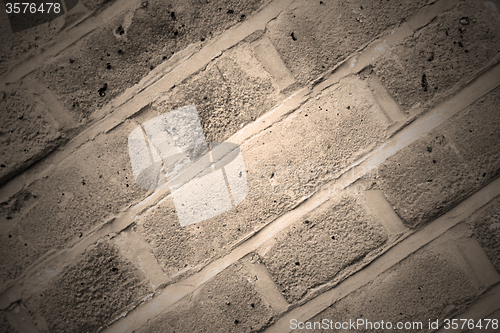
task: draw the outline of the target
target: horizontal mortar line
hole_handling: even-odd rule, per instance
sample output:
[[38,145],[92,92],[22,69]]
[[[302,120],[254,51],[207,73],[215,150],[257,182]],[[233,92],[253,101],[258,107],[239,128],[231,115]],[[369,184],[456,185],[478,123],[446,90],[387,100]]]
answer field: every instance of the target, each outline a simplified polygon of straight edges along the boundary
[[500,177],[493,181],[456,206],[451,210],[397,244],[381,256],[377,258],[363,269],[352,275],[332,289],[327,291],[301,306],[297,307],[283,316],[276,322],[264,331],[270,333],[277,332],[281,333],[286,332],[291,332],[290,320],[294,319],[299,322],[303,322],[309,320],[323,311],[338,301],[371,282],[378,276],[428,244],[454,226],[463,221],[473,213],[496,197],[500,196]]
[[[252,236],[235,248],[226,256],[216,260],[206,266],[199,272],[180,282],[169,285],[156,297],[152,301],[137,308],[126,317],[116,322],[105,332],[124,332],[145,324],[144,320],[161,313],[162,309],[172,305],[177,301],[192,292],[231,264],[235,262],[245,255],[254,250],[306,213],[313,210],[329,199],[331,195],[330,191],[320,191],[305,200],[294,209],[282,215],[259,230],[255,231]],[[344,189],[366,174],[370,170],[378,166],[395,153],[422,137],[464,108],[500,84],[500,66],[499,64],[466,87],[457,95],[433,109],[399,132],[380,147],[366,156],[350,170],[346,170],[339,178],[327,184],[339,187]],[[188,289],[186,283],[192,286]]]
[[[454,317],[453,319],[457,319],[460,321],[459,319],[474,320],[475,325],[478,320],[483,319],[491,315],[500,309],[500,302],[498,301],[500,298],[500,284],[496,284],[496,285],[482,295],[479,300],[478,300],[460,314]],[[467,330],[446,330],[443,327],[437,330],[433,330],[432,332],[442,333],[449,332],[462,332]],[[491,328],[491,322],[488,327]]]
[[[106,109],[106,106],[95,114],[96,122],[70,141],[67,145],[63,147],[52,156],[52,163],[48,167],[61,162],[72,155],[80,146],[115,127],[127,119],[136,112],[152,102],[160,94],[182,81],[208,64],[223,51],[228,49],[240,42],[249,35],[260,28],[264,27],[271,20],[278,15],[294,1],[292,0],[276,0],[271,2],[247,20],[231,28],[197,52],[197,45],[193,45],[193,53],[184,54],[180,52],[186,61],[180,63],[166,75],[155,81],[147,88],[138,93],[132,98],[120,96],[116,99],[123,99],[127,100],[114,109]],[[25,173],[22,178],[17,177],[12,179],[3,185],[0,192],[0,202],[7,201],[26,186],[41,178],[46,173],[42,171],[39,175],[35,172]],[[112,100],[109,105],[114,105]],[[103,112],[108,114],[103,116]],[[40,167],[35,169],[39,171]]]
[[116,2],[104,10],[94,17],[89,17],[83,22],[75,26],[69,28],[56,37],[60,41],[47,48],[42,52],[24,61],[13,66],[4,74],[0,78],[0,86],[15,82],[52,60],[61,52],[81,39],[99,27],[109,22],[113,18],[123,12],[128,10],[137,3],[133,1],[123,0]]

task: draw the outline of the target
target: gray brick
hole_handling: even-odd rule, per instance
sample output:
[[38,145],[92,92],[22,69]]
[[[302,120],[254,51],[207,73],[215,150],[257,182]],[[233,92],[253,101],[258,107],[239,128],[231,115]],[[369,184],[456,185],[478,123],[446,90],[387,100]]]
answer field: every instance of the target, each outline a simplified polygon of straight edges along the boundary
[[[195,267],[210,259],[224,254],[230,246],[255,230],[270,222],[289,210],[301,199],[321,189],[323,185],[357,157],[359,152],[372,146],[374,141],[380,140],[385,136],[383,115],[378,108],[364,82],[355,77],[349,77],[336,86],[329,89],[316,99],[308,102],[286,120],[273,125],[263,133],[244,144],[241,148],[247,171],[248,195],[238,206],[218,216],[187,227],[180,227],[172,198],[162,202],[139,222],[142,233],[152,247],[155,254],[167,274],[174,275],[186,268]],[[338,189],[325,189],[333,193]]]
[[50,109],[51,105],[47,105],[42,101],[40,96],[36,96],[25,84],[17,89],[0,93],[0,107],[2,115],[2,123],[0,129],[1,140],[2,144],[0,150],[0,184],[22,171],[45,156],[51,151],[61,144],[64,140],[60,125],[52,114]]
[[94,332],[112,318],[119,315],[127,306],[135,303],[146,296],[151,290],[143,275],[129,262],[118,254],[118,249],[106,242],[102,242],[90,248],[75,261],[68,266],[62,274],[51,281],[46,289],[26,300],[26,305],[30,311],[35,311],[45,318],[50,332]]
[[[189,45],[215,36],[250,15],[262,4],[260,0],[247,2],[233,1],[219,1],[212,3],[191,1],[173,5],[163,0],[149,1],[147,7],[138,8],[128,29],[124,31],[124,16],[120,15],[110,20],[109,24],[98,28],[87,38],[78,42],[63,52],[56,61],[45,65],[36,72],[36,76],[54,91],[68,109],[72,110],[77,118],[82,119],[86,118],[96,110],[138,82],[160,63]],[[105,87],[104,95],[98,92]],[[119,34],[121,26],[124,34]]]
[[472,218],[469,222],[473,231],[474,236],[482,246],[486,254],[497,270],[500,272],[500,199],[499,197],[491,202],[488,206],[481,210],[477,215]]
[[275,243],[266,254],[263,259],[270,272],[286,299],[291,303],[298,300],[309,290],[331,280],[348,267],[360,261],[371,252],[381,246],[387,239],[387,233],[381,225],[361,207],[355,202],[354,197],[345,197],[339,201],[328,202],[303,217],[300,221],[281,233],[276,239]]
[[[311,322],[325,320],[336,322],[353,321],[360,319],[372,322],[392,322],[394,329],[397,322],[422,322],[424,330],[428,328],[428,321],[448,319],[455,313],[462,309],[475,297],[477,290],[470,278],[466,268],[447,253],[446,247],[449,243],[441,243],[437,240],[429,246],[419,251],[379,276],[369,284],[361,288],[342,299],[310,320]],[[355,331],[364,332],[375,332],[376,330],[364,329],[360,328]],[[327,330],[316,329],[318,330],[300,330],[306,332],[322,332]],[[409,329],[408,332],[421,332],[423,329]]]
[[500,21],[496,20],[491,9],[482,2],[475,2],[461,1],[454,9],[439,16],[431,23],[409,38],[403,43],[395,46],[375,63],[374,70],[396,99],[407,111],[413,107],[424,106],[429,106],[431,99],[445,94],[454,85],[460,81],[464,82],[473,78],[473,74],[497,55],[500,50]]
[[498,87],[428,135],[402,150],[383,163],[378,170],[379,177],[376,181],[397,213],[408,227],[414,227],[427,222],[444,213],[476,190],[488,183],[498,175],[499,169],[499,163],[498,136],[495,128],[498,128],[499,118],[496,108],[498,97]]
[[51,249],[60,248],[69,241],[77,240],[85,233],[102,222],[112,214],[117,214],[124,206],[143,199],[146,191],[135,184],[131,169],[126,138],[136,125],[126,123],[109,134],[101,136],[81,147],[78,154],[62,162],[41,179],[26,187],[5,205],[1,206],[3,216],[12,217],[4,222],[6,226],[1,236],[4,241],[0,242],[0,247],[3,254],[0,260],[2,282],[16,277],[29,265],[35,262],[38,258]]
[[227,52],[207,68],[179,85],[170,92],[165,93],[155,101],[151,109],[136,118],[140,122],[157,115],[189,105],[194,104],[197,109],[207,142],[221,142],[227,139],[244,125],[254,120],[265,112],[271,109],[276,102],[279,89],[269,75],[253,56],[251,47],[247,44],[243,44]]
[[305,83],[315,78],[326,69],[333,67],[357,49],[372,39],[387,28],[400,22],[411,15],[415,10],[423,5],[425,1],[368,2],[364,1],[326,1],[305,1],[296,3],[268,25],[269,37],[281,55],[285,63],[299,82]]
[[161,314],[137,332],[248,332],[255,332],[264,327],[274,314],[272,309],[267,306],[253,286],[252,280],[253,276],[243,269],[241,261],[232,265],[209,281],[192,295],[180,300],[174,307]]

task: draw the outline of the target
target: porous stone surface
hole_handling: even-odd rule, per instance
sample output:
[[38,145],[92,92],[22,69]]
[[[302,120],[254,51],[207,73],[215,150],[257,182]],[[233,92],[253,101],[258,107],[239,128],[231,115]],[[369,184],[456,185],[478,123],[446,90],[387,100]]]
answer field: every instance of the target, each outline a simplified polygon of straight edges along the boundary
[[193,294],[179,301],[172,310],[159,315],[137,331],[142,333],[179,332],[256,332],[264,327],[273,315],[273,310],[263,301],[253,285],[252,278],[243,268],[241,261],[230,266],[209,281]]
[[460,81],[466,81],[472,79],[474,74],[500,52],[500,23],[494,15],[495,13],[486,2],[471,1],[460,1],[455,8],[438,16],[434,21],[410,37],[403,43],[396,45],[385,53],[374,65],[374,70],[398,102],[407,110],[417,106],[428,107],[434,103],[430,100],[441,95],[445,95],[448,90]]
[[280,233],[276,238],[275,243],[264,256],[263,261],[270,272],[279,289],[290,303],[298,300],[306,294],[308,290],[321,285],[333,279],[343,270],[357,262],[361,262],[370,252],[382,246],[387,239],[387,235],[384,229],[373,217],[369,215],[355,201],[354,197],[345,195],[341,200],[333,199],[303,217],[299,221]]
[[[340,300],[310,320],[311,322],[320,321],[324,319],[335,322],[354,321],[361,319],[374,323],[383,321],[387,325],[388,321],[393,324],[393,330],[398,322],[422,322],[422,329],[412,328],[404,331],[413,332],[420,332],[428,328],[429,321],[448,319],[455,313],[473,299],[477,290],[467,274],[460,265],[446,255],[438,252],[439,247],[430,247],[422,249],[382,274],[366,285]],[[355,330],[361,332],[373,332],[377,330],[361,327]],[[326,332],[332,330],[300,330],[310,332]]]
[[135,304],[151,292],[151,288],[142,274],[132,264],[122,257],[111,243],[104,241],[90,248],[72,263],[43,290],[26,300],[26,306],[31,311],[35,311],[43,317],[47,324],[48,331],[52,333],[63,332],[95,332],[113,317],[118,317],[128,305]]
[[279,90],[269,74],[255,58],[251,47],[247,44],[243,44],[225,53],[222,57],[205,69],[176,87],[170,92],[165,93],[156,100],[150,111],[146,112],[135,118],[140,122],[151,117],[192,104],[195,105],[204,131],[207,142],[223,142],[243,126],[254,120],[266,111],[271,109],[276,102]]
[[500,172],[500,154],[497,130],[500,123],[500,117],[497,110],[499,89],[497,88],[477,101],[444,124],[435,129],[430,134],[398,152],[381,165],[378,170],[378,176],[375,180],[376,184],[383,190],[388,200],[402,219],[406,226],[413,228],[419,225],[426,223],[449,210],[463,199],[495,178]]
[[386,29],[399,23],[409,17],[414,11],[422,6],[427,1],[417,1],[401,0],[388,2],[378,1],[349,1],[320,0],[312,1],[296,2],[274,20],[268,24],[269,37],[298,82],[305,83],[318,77],[320,73],[344,60],[352,53]]
[[224,254],[232,244],[250,233],[275,219],[293,207],[301,198],[306,197],[321,189],[336,192],[335,188],[327,189],[322,186],[335,176],[364,150],[373,146],[373,142],[384,137],[385,133],[384,121],[379,118],[382,114],[376,105],[370,92],[364,83],[354,76],[341,81],[340,85],[327,89],[319,98],[305,104],[285,121],[276,124],[243,145],[241,149],[246,168],[248,195],[239,205],[217,216],[189,226],[180,227],[173,200],[169,198],[161,202],[139,222],[142,233],[151,245],[155,255],[167,273],[173,275],[186,268],[194,267],[203,263],[207,260]]
[[2,117],[2,122],[0,126],[0,184],[1,184],[39,160],[59,145],[63,140],[63,134],[60,127],[55,118],[51,115],[50,106],[46,104],[25,85],[21,85],[18,89],[11,89],[8,91],[0,92],[0,113]]
[[486,254],[497,270],[500,272],[500,199],[499,197],[491,202],[488,206],[483,209],[469,221],[475,240],[476,238],[483,248]]
[[243,20],[262,5],[261,1],[222,0],[208,3],[195,1],[173,2],[166,0],[142,1],[135,10],[130,25],[125,14],[115,16],[107,25],[97,28],[92,34],[61,53],[56,61],[49,63],[36,71],[36,77],[52,88],[67,108],[73,112],[76,118],[85,119],[96,110],[138,82],[160,63],[168,59],[175,53],[185,48],[190,44],[202,41],[208,41],[211,37],[216,36],[231,26]]
[[128,155],[127,136],[137,125],[126,123],[107,135],[99,136],[81,148],[78,155],[65,160],[46,176],[28,186],[6,203],[0,206],[3,215],[0,248],[3,254],[0,259],[1,282],[18,277],[23,270],[50,249],[59,247],[68,242],[79,238],[92,228],[101,223],[112,214],[116,214],[126,205],[142,200],[147,190],[140,188],[135,184]]

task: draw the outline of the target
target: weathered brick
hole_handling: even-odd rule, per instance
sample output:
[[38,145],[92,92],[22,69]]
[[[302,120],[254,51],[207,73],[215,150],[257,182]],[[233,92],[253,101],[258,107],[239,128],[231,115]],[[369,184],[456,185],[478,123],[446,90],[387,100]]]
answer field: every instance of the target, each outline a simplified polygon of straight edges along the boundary
[[255,332],[264,327],[274,314],[272,309],[268,307],[254,287],[252,282],[253,276],[244,269],[241,260],[227,268],[204,285],[192,295],[180,300],[174,307],[159,315],[145,326],[140,328],[137,332],[235,332]]
[[481,210],[477,215],[472,218],[469,222],[473,231],[474,236],[482,246],[486,254],[497,270],[500,272],[500,207],[500,197],[491,202],[488,206]]
[[57,60],[40,68],[36,73],[37,77],[53,89],[67,108],[73,111],[78,118],[86,118],[96,110],[138,82],[159,64],[190,44],[216,36],[228,28],[251,14],[262,4],[260,0],[245,2],[230,0],[221,0],[214,3],[192,1],[175,4],[167,0],[147,1],[147,6],[135,10],[131,25],[126,28],[123,14],[111,19],[108,25],[97,28],[88,38],[78,42],[63,52]]
[[346,196],[340,200],[333,199],[304,216],[296,223],[276,237],[275,243],[266,254],[263,259],[271,274],[285,297],[290,303],[298,300],[311,289],[332,280],[335,276],[348,267],[360,261],[371,252],[381,246],[387,239],[387,234],[382,226],[360,206],[355,201],[354,197]]
[[62,274],[51,281],[46,289],[26,300],[26,305],[30,311],[36,312],[46,319],[49,332],[94,332],[112,318],[121,314],[125,307],[139,301],[152,291],[144,277],[134,266],[120,255],[115,247],[107,242],[100,242],[89,249],[66,268]]
[[279,89],[270,76],[252,54],[252,50],[250,44],[243,44],[227,52],[203,71],[179,85],[170,92],[165,93],[157,99],[150,110],[140,115],[136,120],[142,122],[157,115],[189,105],[194,104],[197,109],[207,142],[221,142],[227,139],[244,125],[254,120],[265,112],[271,109],[278,97]]
[[275,20],[268,25],[269,37],[280,53],[285,63],[294,75],[297,81],[305,83],[315,78],[326,69],[331,68],[343,60],[354,51],[389,27],[397,24],[411,15],[416,9],[421,7],[427,1],[409,1],[401,0],[394,2],[338,1],[326,0],[313,2],[305,1],[296,3],[285,11]]
[[[385,118],[378,108],[364,82],[353,76],[342,81],[340,85],[329,88],[317,99],[308,102],[286,120],[275,124],[261,134],[244,144],[241,148],[247,171],[248,195],[238,206],[220,215],[187,227],[180,227],[175,211],[173,200],[169,198],[159,204],[139,222],[143,235],[151,245],[156,256],[166,272],[173,275],[185,268],[194,267],[225,253],[229,246],[250,233],[275,219],[290,209],[301,199],[321,189],[325,182],[332,179],[344,167],[355,160],[357,153],[372,146],[374,141],[381,140],[385,135]],[[334,192],[339,189],[326,189]]]
[[[473,281],[471,281],[466,266],[447,252],[448,243],[444,242],[440,244],[438,239],[374,279],[373,281],[342,299],[313,318],[308,321],[315,322],[325,319],[335,322],[354,321],[361,319],[374,323],[383,321],[392,323],[394,330],[398,322],[422,322],[422,329],[409,329],[404,331],[413,332],[420,332],[428,328],[429,318],[432,322],[439,318],[441,324],[443,319],[449,319],[452,315],[465,307],[475,296],[478,291]],[[364,328],[360,326],[356,331],[361,332],[373,332],[378,330]],[[318,329],[319,330],[301,330],[301,332],[317,332],[330,331]]]
[[408,227],[414,227],[427,222],[450,209],[476,190],[485,185],[497,176],[500,170],[497,128],[500,122],[500,118],[496,108],[498,101],[498,88],[497,88],[421,139],[400,151],[390,158],[379,167],[376,183],[384,192],[389,202],[394,206],[397,213]]
[[77,239],[92,228],[101,223],[110,215],[118,213],[123,207],[144,198],[146,191],[135,184],[131,169],[127,143],[128,134],[135,128],[135,124],[125,123],[108,134],[99,136],[82,147],[74,157],[65,160],[48,173],[48,175],[26,187],[5,205],[1,206],[3,215],[12,218],[5,221],[1,237],[4,241],[0,242],[0,247],[3,254],[0,259],[1,281],[17,278],[22,271],[50,249],[62,247],[66,242]]
[[1,140],[0,157],[0,184],[22,171],[43,157],[59,145],[63,140],[63,136],[60,125],[57,120],[51,113],[50,109],[51,105],[47,105],[24,84],[17,89],[0,93],[6,95],[0,96],[0,110],[2,117],[2,123],[0,129]]
[[378,60],[374,66],[374,70],[396,99],[407,111],[413,107],[428,106],[432,98],[443,94],[461,80],[470,80],[479,69],[500,52],[500,21],[496,20],[491,9],[482,2],[475,2],[461,1],[454,9],[439,16],[431,23],[409,38],[402,44],[396,45]]

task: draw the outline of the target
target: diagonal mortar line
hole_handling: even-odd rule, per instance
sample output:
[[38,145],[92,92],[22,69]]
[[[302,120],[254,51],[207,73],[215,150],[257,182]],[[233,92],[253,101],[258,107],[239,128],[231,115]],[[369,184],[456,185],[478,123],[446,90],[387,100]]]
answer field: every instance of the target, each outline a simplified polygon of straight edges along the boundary
[[392,248],[383,255],[377,258],[362,270],[356,273],[340,283],[334,288],[320,295],[303,305],[294,309],[286,314],[264,331],[269,333],[280,332],[278,333],[291,332],[290,320],[294,319],[300,322],[307,321],[335,303],[361,287],[367,284],[383,272],[392,267],[420,249],[441,235],[454,226],[463,221],[478,209],[486,204],[494,198],[500,195],[500,178],[497,178],[444,215],[438,218],[420,230],[415,232]]
[[[49,267],[58,267],[77,255],[100,238],[125,229],[137,219],[140,214],[150,207],[152,207],[169,194],[168,189],[156,191],[134,207],[105,222],[96,228],[80,242],[71,244],[72,248],[63,250],[49,255],[33,268],[29,268],[27,272],[33,272],[45,265]],[[246,127],[227,140],[241,145],[276,122],[283,120],[288,115],[305,103],[310,97],[310,88],[305,88],[298,91],[273,110],[259,118],[256,122]],[[78,147],[109,129],[106,120],[115,119],[113,115],[96,124],[82,135],[79,140],[73,140],[72,145]],[[29,288],[18,280],[15,285],[0,295],[0,308],[20,298],[21,294]],[[265,12],[259,19],[264,22],[263,17],[272,19],[278,15],[283,8],[293,1],[287,0],[281,0],[270,3],[258,13]],[[10,195],[7,193],[17,193],[16,188],[23,187],[30,182],[40,178],[44,171],[25,182],[24,176],[20,182],[10,184],[2,189],[2,195]],[[60,162],[74,151],[71,146],[64,149],[63,153],[53,159],[53,164],[49,164],[49,170],[56,164]],[[347,182],[339,182],[339,185],[347,186],[352,182],[361,177],[347,177],[348,168],[341,179]],[[256,230],[242,239],[232,246],[233,249],[237,248],[259,232]],[[243,35],[247,36],[256,29],[247,32],[248,26],[243,24],[229,30],[240,29]],[[159,78],[153,86],[159,89],[158,85],[165,80]],[[300,205],[312,198],[303,198],[294,208]],[[134,103],[134,99],[124,105],[135,110],[130,104]],[[193,61],[194,56],[188,55],[188,60]],[[361,163],[368,157],[374,154],[370,154],[364,158]],[[319,199],[323,203],[327,198]],[[23,274],[23,280],[29,274]],[[219,50],[215,57],[221,55]],[[181,69],[185,64],[177,66]],[[359,166],[357,162],[352,168]],[[124,117],[118,115],[118,120]],[[209,45],[216,44],[216,40]],[[203,53],[203,49],[197,56]],[[321,196],[315,196],[317,200]],[[227,33],[222,35],[221,40]],[[143,91],[148,92],[149,88]],[[222,44],[227,43],[227,39]],[[311,209],[315,208],[314,204]],[[247,22],[251,22],[250,18]],[[315,91],[319,90],[315,87]]]
[[[199,272],[194,274],[182,281],[169,285],[157,296],[153,300],[138,307],[127,316],[117,321],[104,332],[128,332],[145,324],[147,320],[159,314],[182,298],[194,291],[227,267],[249,253],[256,249],[306,213],[313,210],[332,197],[332,192],[324,190],[317,192],[305,200],[292,210],[282,215],[259,230],[254,232],[236,247],[226,256],[216,260],[207,265]],[[403,129],[376,150],[369,154],[353,167],[347,170],[337,179],[327,184],[329,190],[331,187],[344,189],[384,162],[389,157],[425,135],[482,96],[500,85],[500,63],[475,80],[457,95],[436,107]],[[500,190],[500,180],[496,180],[481,191],[482,195],[487,191],[494,192]],[[456,208],[449,212],[445,220],[461,212],[461,208]],[[499,194],[493,194],[486,199],[487,203],[490,198]],[[426,232],[420,232],[417,234],[427,236]],[[403,252],[399,249],[396,253]]]
[[[454,317],[454,319],[458,319],[458,321],[465,319],[468,320],[473,320],[475,324],[478,321],[486,318],[491,316],[500,309],[500,302],[498,301],[500,298],[500,284],[498,284],[483,294],[479,300],[474,303],[460,315]],[[432,332],[442,333],[449,332],[457,332],[457,330],[447,330],[442,327],[441,329],[437,330],[433,330]],[[491,328],[491,321],[489,324],[489,328]]]
[[178,63],[174,69],[170,66],[162,66],[162,72],[151,78],[145,78],[143,83],[133,87],[95,113],[92,118],[94,123],[73,139],[59,151],[55,153],[50,164],[36,167],[34,171],[26,171],[22,178],[15,178],[2,186],[0,196],[0,202],[7,201],[14,195],[28,185],[39,179],[46,173],[46,169],[50,168],[68,158],[82,145],[100,135],[109,131],[122,123],[138,110],[140,110],[151,103],[159,95],[181,82],[207,65],[224,51],[232,47],[259,29],[264,29],[266,24],[277,16],[293,2],[293,0],[274,0],[243,22],[229,29],[216,39],[210,42],[200,50],[198,44],[193,44],[188,52],[178,52],[184,58],[174,60]]

